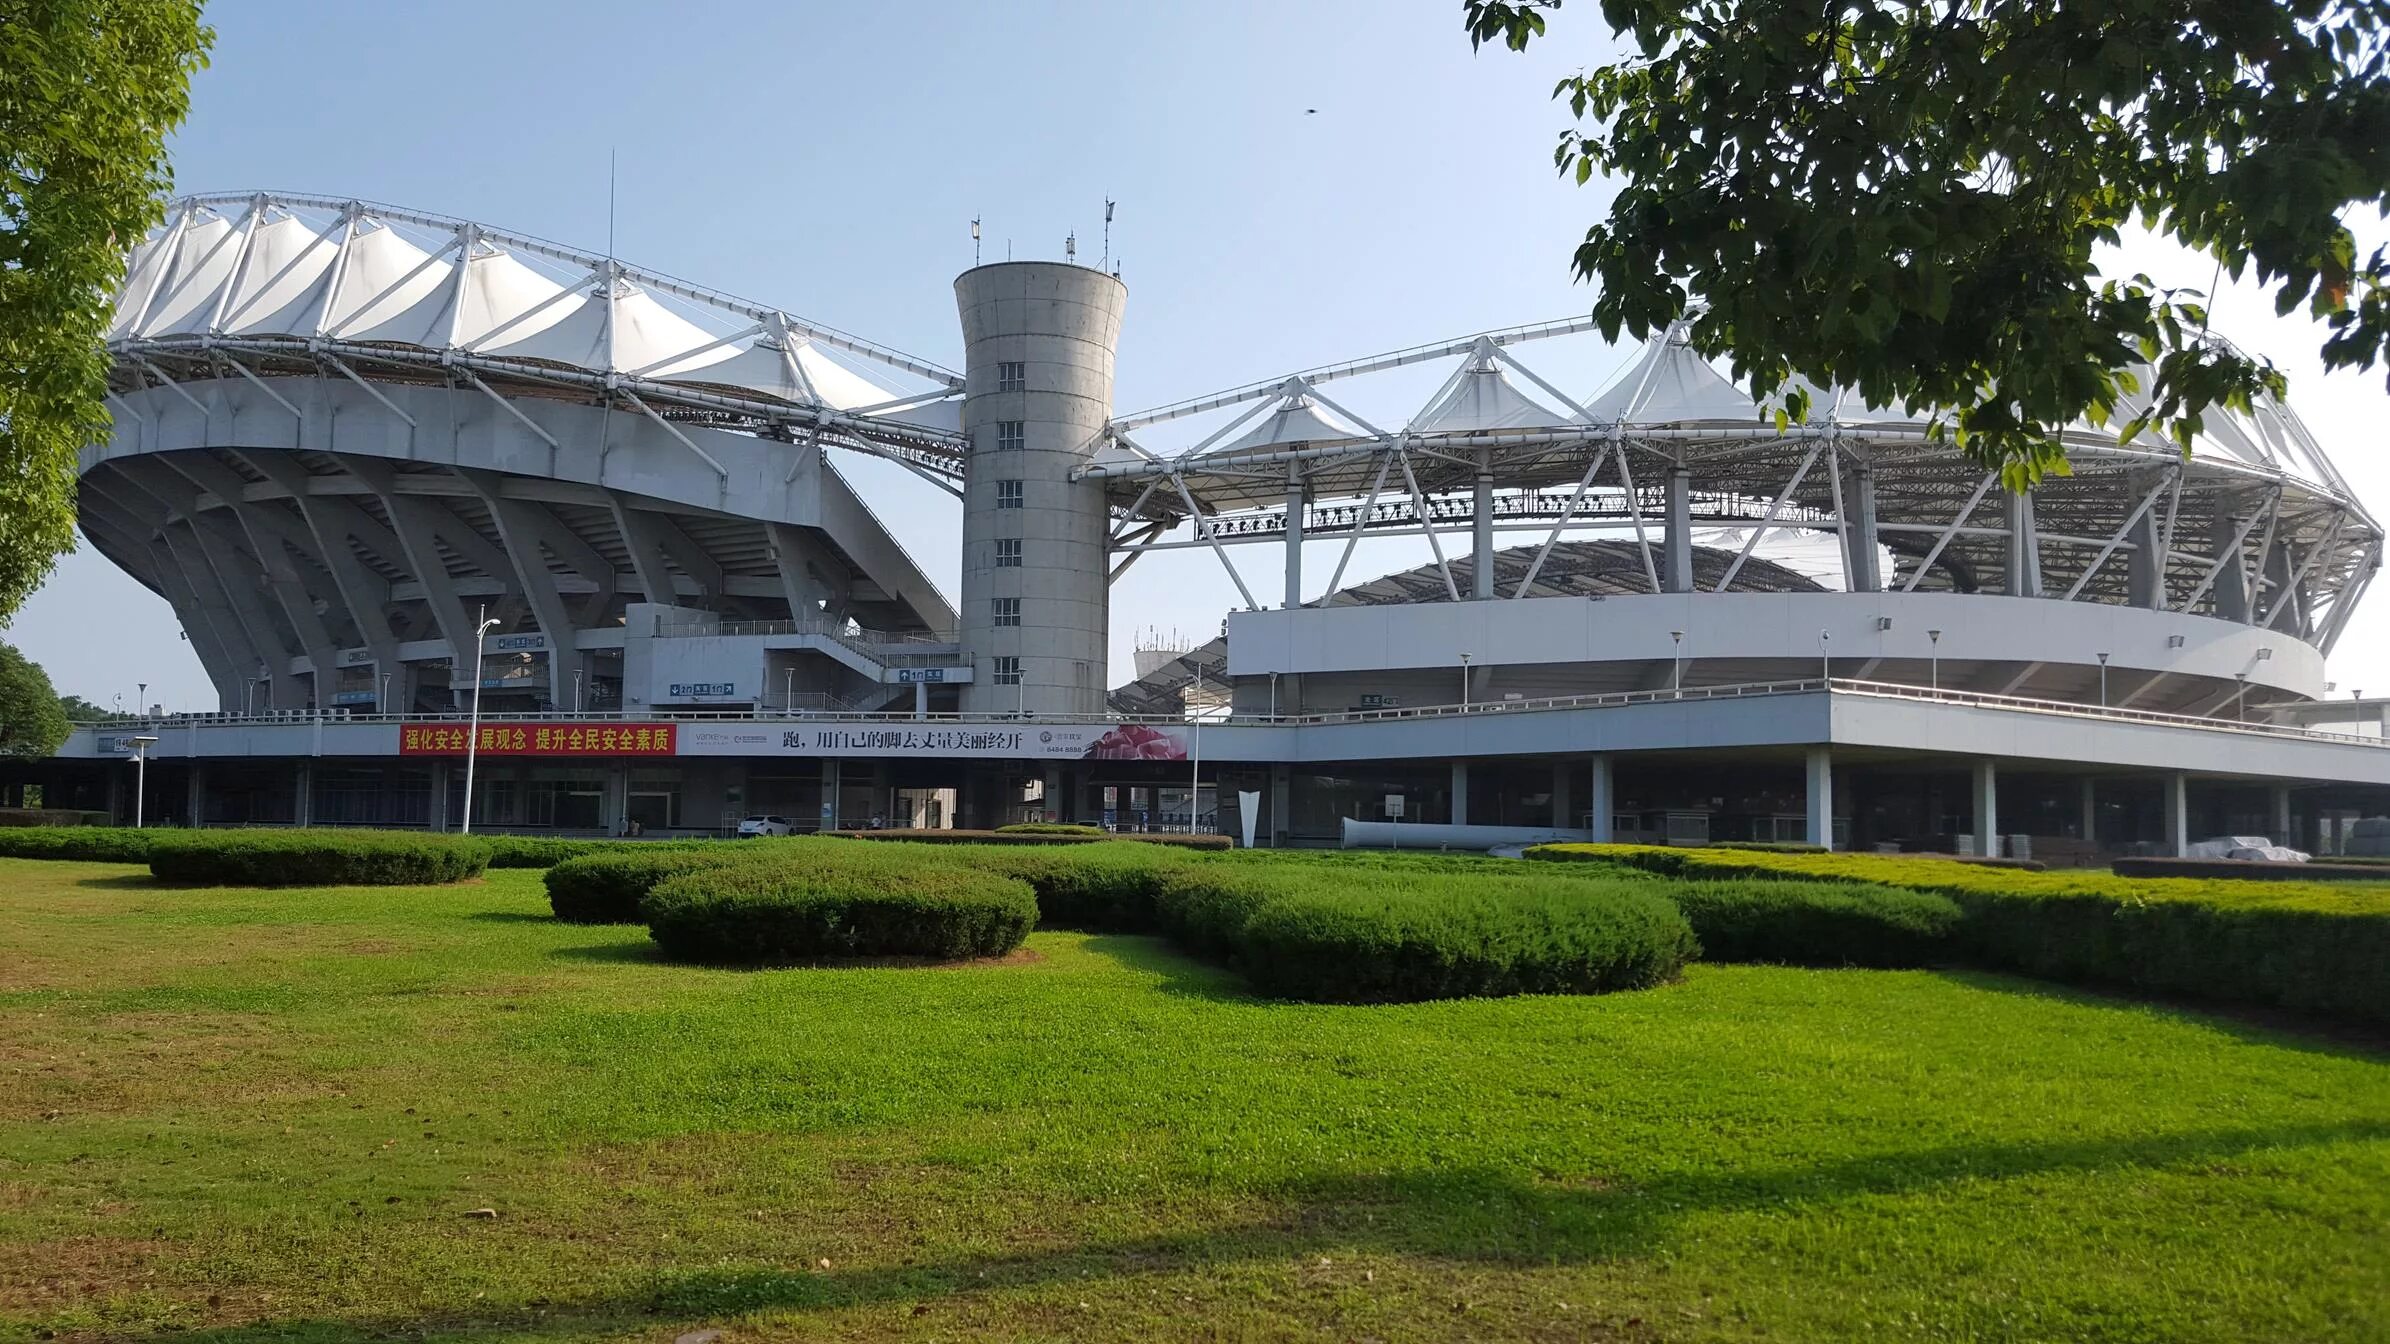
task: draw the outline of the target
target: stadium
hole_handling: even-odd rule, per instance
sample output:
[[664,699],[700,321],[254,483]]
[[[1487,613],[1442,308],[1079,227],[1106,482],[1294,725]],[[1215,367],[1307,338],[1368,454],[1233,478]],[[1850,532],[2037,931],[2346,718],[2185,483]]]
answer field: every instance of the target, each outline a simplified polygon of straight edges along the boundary
[[[1543,836],[2077,854],[2179,850],[2199,835],[2252,832],[2325,853],[2390,801],[2381,702],[2330,696],[2323,663],[2381,564],[2383,532],[2287,404],[2210,414],[2192,450],[2087,424],[2065,433],[2073,473],[2013,493],[1918,416],[1814,387],[1805,420],[1784,423],[1667,331],[1615,362],[1583,318],[1468,335],[1124,413],[1111,396],[1129,291],[1117,276],[1067,260],[980,264],[954,280],[961,342],[952,369],[764,305],[490,226],[330,196],[191,196],[131,255],[111,334],[113,435],[81,459],[80,524],[91,545],[170,604],[218,693],[218,710],[80,727],[57,760],[9,768],[53,803],[107,810],[185,823],[460,826],[569,833],[720,834],[759,814],[808,829],[1058,820],[1140,829],[1218,828],[1253,844],[1491,844]],[[1220,565],[1239,596],[1218,634],[1110,679],[1114,582],[1136,565]],[[843,462],[889,462],[952,498],[961,572],[924,573]],[[1373,575],[1356,562],[1392,541],[1412,563]]]

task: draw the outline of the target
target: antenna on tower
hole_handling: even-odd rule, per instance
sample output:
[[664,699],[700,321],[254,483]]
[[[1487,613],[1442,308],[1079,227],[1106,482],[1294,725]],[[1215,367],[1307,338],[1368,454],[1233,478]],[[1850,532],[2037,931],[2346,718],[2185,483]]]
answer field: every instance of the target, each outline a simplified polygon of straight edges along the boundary
[[974,245],[974,267],[979,266],[981,258],[981,219],[977,215],[970,222],[971,237]]
[[1076,250],[1075,231],[1066,236],[1065,244],[1066,262],[1075,262]]
[[607,256],[610,263],[616,257],[616,217],[617,151],[615,147],[609,146],[609,188]]
[[1104,202],[1103,252],[1102,269],[1107,273],[1111,272],[1109,238],[1110,230],[1113,220],[1116,202],[1110,198],[1106,198]]

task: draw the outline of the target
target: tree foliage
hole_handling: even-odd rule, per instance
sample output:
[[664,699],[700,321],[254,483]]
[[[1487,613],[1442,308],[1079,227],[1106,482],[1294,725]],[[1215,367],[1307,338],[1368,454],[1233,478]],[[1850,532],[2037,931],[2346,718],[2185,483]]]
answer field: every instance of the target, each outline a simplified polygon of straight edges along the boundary
[[[2093,251],[2136,221],[2214,259],[2237,279],[2252,269],[2285,314],[2303,306],[2326,327],[2325,366],[2371,368],[2390,336],[2390,247],[2362,258],[2344,216],[2390,192],[2390,0],[1624,0],[1601,0],[1604,18],[1639,47],[1639,56],[1560,81],[1555,93],[1577,117],[1555,150],[1563,174],[1617,176],[1619,195],[1574,255],[1577,272],[1600,286],[1593,312],[1606,334],[1645,337],[1689,315],[1689,342],[1798,419],[1809,407],[1794,379],[1859,388],[1870,403],[1938,413],[1969,453],[2020,486],[2065,465],[2054,432],[2081,418],[2130,434],[2153,424],[2187,447],[2205,409],[2283,390],[2278,370],[2208,338],[2204,293],[2099,277]],[[1561,0],[1464,0],[1472,39],[1520,50],[1541,36]]]
[[212,33],[199,23],[199,0],[0,0],[0,625],[19,607],[72,542],[77,450],[110,429],[103,401],[108,365],[102,344],[126,250],[160,219],[171,180],[163,140],[187,112],[189,75],[203,64]]
[[0,642],[0,759],[37,759],[51,757],[70,733],[70,722],[46,673],[12,646]]

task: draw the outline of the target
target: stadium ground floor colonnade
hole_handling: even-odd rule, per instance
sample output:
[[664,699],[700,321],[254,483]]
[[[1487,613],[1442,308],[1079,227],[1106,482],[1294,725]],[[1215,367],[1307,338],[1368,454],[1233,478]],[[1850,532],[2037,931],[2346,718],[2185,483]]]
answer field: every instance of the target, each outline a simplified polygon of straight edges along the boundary
[[[2125,852],[2167,852],[2210,834],[2260,834],[2318,852],[2334,852],[2351,820],[2390,812],[2390,744],[2375,736],[1851,682],[1809,681],[1395,711],[1163,721],[869,715],[485,718],[475,739],[475,829],[562,834],[717,835],[751,814],[786,817],[796,831],[873,827],[981,828],[1028,820],[1076,821],[1127,831],[1217,829],[1262,845],[1477,844],[1477,828],[1647,842],[1802,841],[1840,848],[2020,852],[2065,863]],[[81,727],[56,759],[4,766],[0,802],[134,815],[135,753],[147,754],[144,812],[152,824],[455,827],[463,820],[466,721],[454,717],[306,715],[182,717]]]

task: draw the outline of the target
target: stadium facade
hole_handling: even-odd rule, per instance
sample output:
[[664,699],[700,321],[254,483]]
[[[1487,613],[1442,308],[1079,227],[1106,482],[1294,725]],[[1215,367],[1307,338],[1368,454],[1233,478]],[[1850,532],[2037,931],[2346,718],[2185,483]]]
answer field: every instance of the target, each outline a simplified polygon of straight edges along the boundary
[[[186,198],[132,255],[111,336],[114,433],[82,458],[80,521],[89,543],[170,603],[218,692],[217,711],[81,727],[57,760],[14,770],[49,801],[132,811],[127,757],[148,737],[150,816],[208,823],[453,825],[462,817],[466,713],[479,694],[477,826],[572,831],[715,832],[744,814],[784,814],[800,826],[1060,820],[1253,832],[1257,843],[1322,843],[1387,822],[1427,842],[1515,833],[1983,848],[2021,834],[2042,850],[2177,846],[2203,832],[2258,832],[2329,850],[2347,820],[2390,803],[2380,703],[2328,697],[2323,662],[2382,562],[2383,532],[2287,405],[2211,413],[2192,451],[2086,424],[2065,434],[2074,472],[2013,493],[1915,416],[1816,388],[1805,421],[1781,424],[1668,331],[1599,387],[1557,355],[1586,320],[1508,329],[1321,368],[1126,415],[1111,400],[1128,292],[1116,276],[1069,262],[997,262],[959,276],[960,373],[768,307],[497,228],[339,198],[263,194]],[[1242,600],[1217,637],[1116,688],[1107,679],[1114,580],[1156,552],[1224,566]],[[958,500],[961,574],[923,573],[838,462],[859,454],[896,464]],[[1350,572],[1361,543],[1393,538],[1427,562],[1377,578]],[[1442,380],[1399,421],[1359,391],[1427,374]]]

